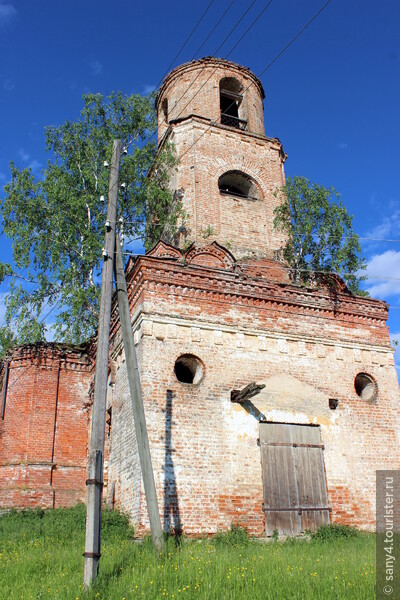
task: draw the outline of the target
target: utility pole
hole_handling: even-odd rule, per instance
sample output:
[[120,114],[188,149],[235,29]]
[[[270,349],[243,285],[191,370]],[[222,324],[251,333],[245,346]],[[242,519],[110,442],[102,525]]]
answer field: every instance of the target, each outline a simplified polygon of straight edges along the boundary
[[163,543],[163,534],[158,506],[147,431],[144,408],[142,398],[140,380],[131,321],[128,295],[119,236],[117,234],[115,246],[115,275],[120,321],[124,347],[134,422],[139,456],[147,506],[153,542],[158,551],[162,551]]
[[109,336],[113,282],[113,275],[115,243],[115,227],[116,223],[121,145],[121,140],[114,140],[110,170],[105,243],[103,254],[104,258],[102,275],[98,335],[96,359],[94,399],[92,410],[92,423],[89,454],[88,459],[87,499],[86,535],[84,558],[84,584],[86,589],[97,576],[100,557],[101,533],[101,519],[103,476],[104,450],[106,405],[109,353]]

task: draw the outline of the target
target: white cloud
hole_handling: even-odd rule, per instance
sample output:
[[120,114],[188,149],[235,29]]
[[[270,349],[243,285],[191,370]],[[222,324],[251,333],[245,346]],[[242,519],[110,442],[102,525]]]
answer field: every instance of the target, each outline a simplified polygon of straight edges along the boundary
[[33,172],[38,171],[41,167],[42,166],[40,162],[34,159],[35,160],[32,160],[28,166]]
[[385,299],[391,296],[396,296],[400,295],[400,251],[389,250],[379,254],[374,255],[367,263],[367,273],[368,280],[366,284],[367,290],[371,296],[376,298]]
[[147,84],[143,86],[143,93],[144,95],[151,94],[156,88],[157,87],[153,84]]
[[40,169],[42,165],[39,161],[35,159],[31,159],[31,155],[23,148],[18,149],[18,154],[22,161],[26,163],[30,163],[27,166],[34,172],[39,170]]
[[339,150],[343,150],[348,149],[348,143],[346,142],[339,142],[341,143],[337,143],[336,146]]
[[395,238],[400,236],[400,209],[396,208],[389,216],[385,216],[377,225],[367,232],[366,236],[375,239],[388,239]]
[[16,16],[17,12],[16,8],[11,4],[9,3],[4,3],[0,0],[0,26],[6,24]]
[[103,70],[103,65],[98,60],[94,60],[89,63],[89,64],[92,71],[92,74],[98,76],[102,74]]
[[30,154],[27,152],[26,152],[24,148],[20,148],[18,151],[18,154],[23,162],[28,162],[30,158]]
[[4,173],[0,172],[0,181],[4,180],[6,179],[6,175]]

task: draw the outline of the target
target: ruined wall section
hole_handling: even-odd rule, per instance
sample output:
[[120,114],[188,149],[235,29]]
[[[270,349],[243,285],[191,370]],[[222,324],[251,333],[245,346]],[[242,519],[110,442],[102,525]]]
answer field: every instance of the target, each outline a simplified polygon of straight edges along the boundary
[[85,350],[60,347],[50,344],[41,344],[16,349],[11,357],[6,397],[4,420],[0,420],[0,507],[67,506],[85,499],[86,492],[85,487],[87,456],[88,432],[90,416],[89,388],[92,377],[92,361]]

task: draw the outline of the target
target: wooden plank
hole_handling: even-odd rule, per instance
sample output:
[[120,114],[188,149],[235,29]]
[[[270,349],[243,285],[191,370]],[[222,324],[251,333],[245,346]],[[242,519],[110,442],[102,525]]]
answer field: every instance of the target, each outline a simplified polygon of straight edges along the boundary
[[[266,446],[261,447],[262,474],[263,484],[263,491],[264,505],[268,507],[274,507],[273,503],[277,501],[275,497],[275,489],[273,483],[277,476],[276,469],[276,465],[273,454],[273,450]],[[273,534],[275,521],[275,516],[266,512],[265,519],[265,526],[266,534],[270,536]]]
[[[309,476],[307,462],[307,448],[296,448],[295,457],[295,463],[296,481],[298,489],[299,506],[304,507],[310,505],[309,490],[309,484],[308,486]],[[296,427],[296,440],[300,443],[305,443],[305,439],[302,428]],[[300,530],[302,532],[307,528],[307,518],[303,512],[300,516],[301,521]]]
[[[313,482],[319,497],[319,506],[328,506],[328,499],[323,454],[322,450],[316,448],[312,453],[313,464],[315,470]],[[316,527],[319,527],[320,525],[329,523],[329,513],[327,510],[323,510],[315,514],[316,523]],[[320,430],[319,433],[318,431],[320,439]]]
[[314,447],[309,447],[303,451],[302,461],[305,472],[305,479],[307,482],[307,491],[308,501],[303,505],[315,509],[308,511],[304,511],[302,515],[302,527],[306,530],[315,530],[325,521],[327,517],[329,521],[329,514],[327,510],[316,511],[317,507],[327,507],[328,503],[324,473],[323,468],[323,460],[322,449],[317,447],[320,441],[320,430],[316,428],[311,429],[306,429],[302,432],[302,438],[307,444],[314,445]]
[[[289,475],[288,479],[289,495],[289,508],[295,508],[299,506],[298,489],[296,478],[295,463],[295,456],[296,450],[293,446],[287,449],[288,461],[288,469]],[[299,534],[301,526],[301,519],[297,510],[288,513],[290,520],[290,529],[288,534],[293,536]],[[294,428],[289,428],[287,434],[292,444],[296,441]]]

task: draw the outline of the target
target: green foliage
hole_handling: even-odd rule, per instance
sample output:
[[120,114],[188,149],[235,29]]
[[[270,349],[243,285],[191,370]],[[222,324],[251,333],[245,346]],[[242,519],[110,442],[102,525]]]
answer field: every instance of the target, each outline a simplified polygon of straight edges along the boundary
[[200,231],[200,234],[202,238],[206,241],[211,237],[215,235],[215,231],[213,227],[210,225],[209,224],[206,228],[202,228]]
[[317,531],[311,533],[311,539],[324,542],[328,542],[336,540],[346,539],[359,537],[361,534],[356,528],[336,523],[332,523],[328,525],[323,525],[319,527]]
[[[110,164],[113,139],[120,139],[129,152],[121,162],[120,181],[127,184],[119,199],[118,216],[124,217],[124,233],[127,239],[146,238],[149,245],[154,243],[168,223],[176,221],[180,203],[174,202],[167,188],[169,171],[174,163],[173,150],[167,146],[156,157],[157,147],[155,141],[147,141],[147,137],[156,124],[152,98],[138,95],[124,96],[119,92],[105,98],[100,94],[83,95],[84,105],[79,119],[56,127],[48,127],[45,134],[46,150],[52,154],[47,166],[37,179],[29,167],[21,170],[11,161],[11,181],[4,188],[5,193],[1,206],[4,233],[12,240],[14,268],[7,302],[6,327],[15,329],[15,342],[20,343],[40,341],[45,338],[45,325],[41,321],[52,308],[57,307],[54,328],[55,339],[69,343],[80,343],[93,334],[96,328],[99,303],[99,284],[107,203],[100,200],[101,195],[107,197],[109,172],[103,165],[106,159]],[[0,280],[11,273],[11,265],[1,264],[0,269]],[[152,163],[152,179],[146,177]]]
[[216,545],[219,546],[237,547],[246,546],[250,540],[246,529],[236,524],[232,523],[230,528],[231,529],[225,532],[219,531],[216,535],[214,539]]
[[0,284],[4,279],[4,278],[12,274],[12,266],[7,263],[0,263]]
[[296,282],[311,282],[318,274],[325,273],[324,280],[335,284],[335,278],[329,276],[335,274],[341,276],[350,290],[355,294],[366,295],[359,288],[359,284],[365,277],[359,275],[366,267],[365,259],[360,256],[361,249],[358,236],[353,230],[352,219],[334,188],[326,188],[315,183],[311,184],[305,177],[288,177],[285,187],[281,191],[283,195],[283,202],[275,210],[274,227],[287,235],[288,240],[283,250],[283,257],[293,269]]
[[274,529],[272,536],[271,536],[274,541],[277,542],[279,539],[279,534],[278,529]]
[[12,349],[15,345],[15,339],[13,333],[9,327],[4,326],[0,328],[0,359],[4,358],[7,352]]

